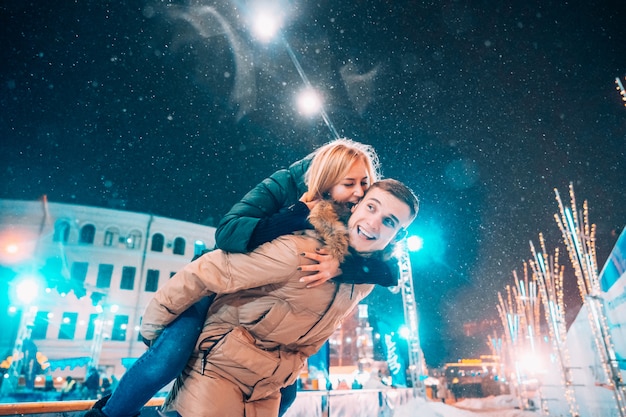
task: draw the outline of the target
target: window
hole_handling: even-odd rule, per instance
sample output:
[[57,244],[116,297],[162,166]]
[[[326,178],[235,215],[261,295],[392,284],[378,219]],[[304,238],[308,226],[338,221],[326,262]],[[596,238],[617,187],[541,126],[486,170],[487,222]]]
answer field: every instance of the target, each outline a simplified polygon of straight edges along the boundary
[[63,275],[64,264],[62,258],[58,256],[52,256],[54,257],[47,258],[44,265],[42,269],[43,274],[46,278],[48,282],[47,283],[50,287],[54,288],[59,281],[67,279]]
[[148,269],[147,273],[147,277],[146,281],[145,290],[147,292],[156,292],[158,288],[159,276],[159,270]]
[[182,237],[177,237],[174,241],[174,246],[173,253],[179,255],[184,255],[185,251],[185,246],[186,244],[185,239],[181,238]]
[[169,275],[170,280],[176,273],[177,272],[170,272]]
[[79,243],[92,244],[93,244],[95,235],[95,226],[91,224],[87,224],[81,228],[80,233],[79,239]]
[[122,270],[122,275],[121,280],[120,289],[129,290],[133,290],[134,286],[134,282],[136,271],[136,267],[124,266]]
[[71,286],[71,290],[73,290],[76,297],[80,298],[86,295],[86,291],[84,283],[85,281],[88,269],[88,262],[73,262],[71,269],[71,278],[70,282]]
[[196,240],[194,243],[194,256],[196,256],[201,255],[204,250],[206,249],[206,245],[203,241],[199,240]]
[[86,333],[85,340],[93,340],[96,324],[96,320],[98,320],[99,316],[99,314],[95,313],[90,314],[90,315]]
[[69,236],[70,226],[68,221],[64,220],[61,220],[56,222],[54,230],[53,241],[58,242],[67,243]]
[[164,237],[162,234],[158,233],[153,235],[152,240],[151,247],[151,251],[157,252],[161,252],[163,251],[164,243]]
[[113,327],[111,336],[111,340],[116,341],[126,341],[126,333],[128,322],[128,316],[124,315],[116,315],[114,319]]
[[46,338],[46,335],[49,322],[48,319],[49,312],[38,311],[34,320],[33,327],[31,334],[31,339],[38,339],[42,340]]
[[59,330],[58,338],[60,339],[73,340],[75,336],[77,318],[79,313],[71,312],[67,312],[63,314],[63,315]]
[[141,242],[142,236],[141,232],[137,230],[130,231],[126,239],[126,247],[129,249],[139,249],[141,245]]
[[109,227],[105,232],[104,237],[104,246],[109,246],[107,247],[116,246],[119,241],[119,236],[120,234],[119,229],[113,227]]
[[71,279],[82,283],[83,282],[85,281],[88,269],[88,263],[86,262],[75,262],[72,264],[71,273]]
[[114,266],[111,264],[100,264],[98,270],[98,274],[96,284],[96,288],[110,288],[113,269]]

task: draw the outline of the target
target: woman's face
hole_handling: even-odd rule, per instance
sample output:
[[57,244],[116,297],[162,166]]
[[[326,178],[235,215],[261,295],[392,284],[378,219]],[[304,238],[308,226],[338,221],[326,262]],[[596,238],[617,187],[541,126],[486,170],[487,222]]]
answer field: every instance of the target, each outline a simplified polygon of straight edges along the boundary
[[330,189],[330,197],[335,201],[341,203],[348,203],[355,204],[359,202],[370,185],[370,180],[366,164],[362,161],[356,161],[347,173],[345,177],[340,180],[337,184]]

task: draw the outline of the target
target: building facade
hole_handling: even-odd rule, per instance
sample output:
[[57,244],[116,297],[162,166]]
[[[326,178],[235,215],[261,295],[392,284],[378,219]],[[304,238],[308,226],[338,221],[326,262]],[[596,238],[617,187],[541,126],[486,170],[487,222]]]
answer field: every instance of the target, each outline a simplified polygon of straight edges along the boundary
[[[138,331],[144,308],[157,290],[177,271],[203,250],[214,247],[215,228],[147,214],[69,204],[49,202],[45,199],[36,201],[0,200],[0,308],[0,319],[5,329],[0,336],[0,352],[2,359],[9,358],[25,338],[33,342],[41,356],[47,359],[48,372],[54,375],[84,375],[87,366],[96,366],[108,374],[120,377],[131,359],[138,357],[146,350]],[[36,282],[36,287],[22,285],[28,280]],[[18,295],[26,289],[28,302]]]

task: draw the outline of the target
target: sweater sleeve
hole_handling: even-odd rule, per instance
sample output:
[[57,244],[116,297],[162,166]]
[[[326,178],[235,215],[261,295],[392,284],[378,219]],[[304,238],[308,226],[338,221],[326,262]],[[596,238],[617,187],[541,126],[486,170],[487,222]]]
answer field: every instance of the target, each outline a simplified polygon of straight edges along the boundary
[[344,261],[341,265],[342,275],[333,279],[338,282],[360,284],[366,283],[371,284],[377,284],[385,287],[389,287],[398,285],[400,274],[399,266],[397,259],[392,258],[387,261],[375,257],[367,258],[353,255],[346,257]]
[[280,236],[300,230],[313,228],[307,219],[310,211],[305,203],[301,202],[297,203],[269,217],[259,219],[250,238],[247,249],[251,251],[262,244],[278,238]]
[[219,223],[215,234],[216,246],[228,252],[243,253],[247,252],[252,233],[261,219],[267,218],[277,213],[283,208],[295,203],[298,199],[296,185],[289,170],[279,170],[263,181],[245,195],[242,200],[235,204]]

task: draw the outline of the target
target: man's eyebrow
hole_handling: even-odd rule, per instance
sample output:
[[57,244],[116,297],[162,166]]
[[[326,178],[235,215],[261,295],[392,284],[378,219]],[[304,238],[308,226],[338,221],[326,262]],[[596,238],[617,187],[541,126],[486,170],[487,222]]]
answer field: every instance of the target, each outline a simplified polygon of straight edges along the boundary
[[[388,216],[392,218],[396,223],[397,224],[401,223],[400,222],[398,218],[393,214],[389,214]],[[373,197],[372,197],[369,199],[375,202],[381,207],[383,207],[382,203],[377,199]]]
[[[387,215],[397,224],[400,224],[400,220],[392,213]],[[370,197],[370,201],[374,201],[375,202],[381,207],[383,207],[383,205],[380,201],[380,200],[374,197]]]

